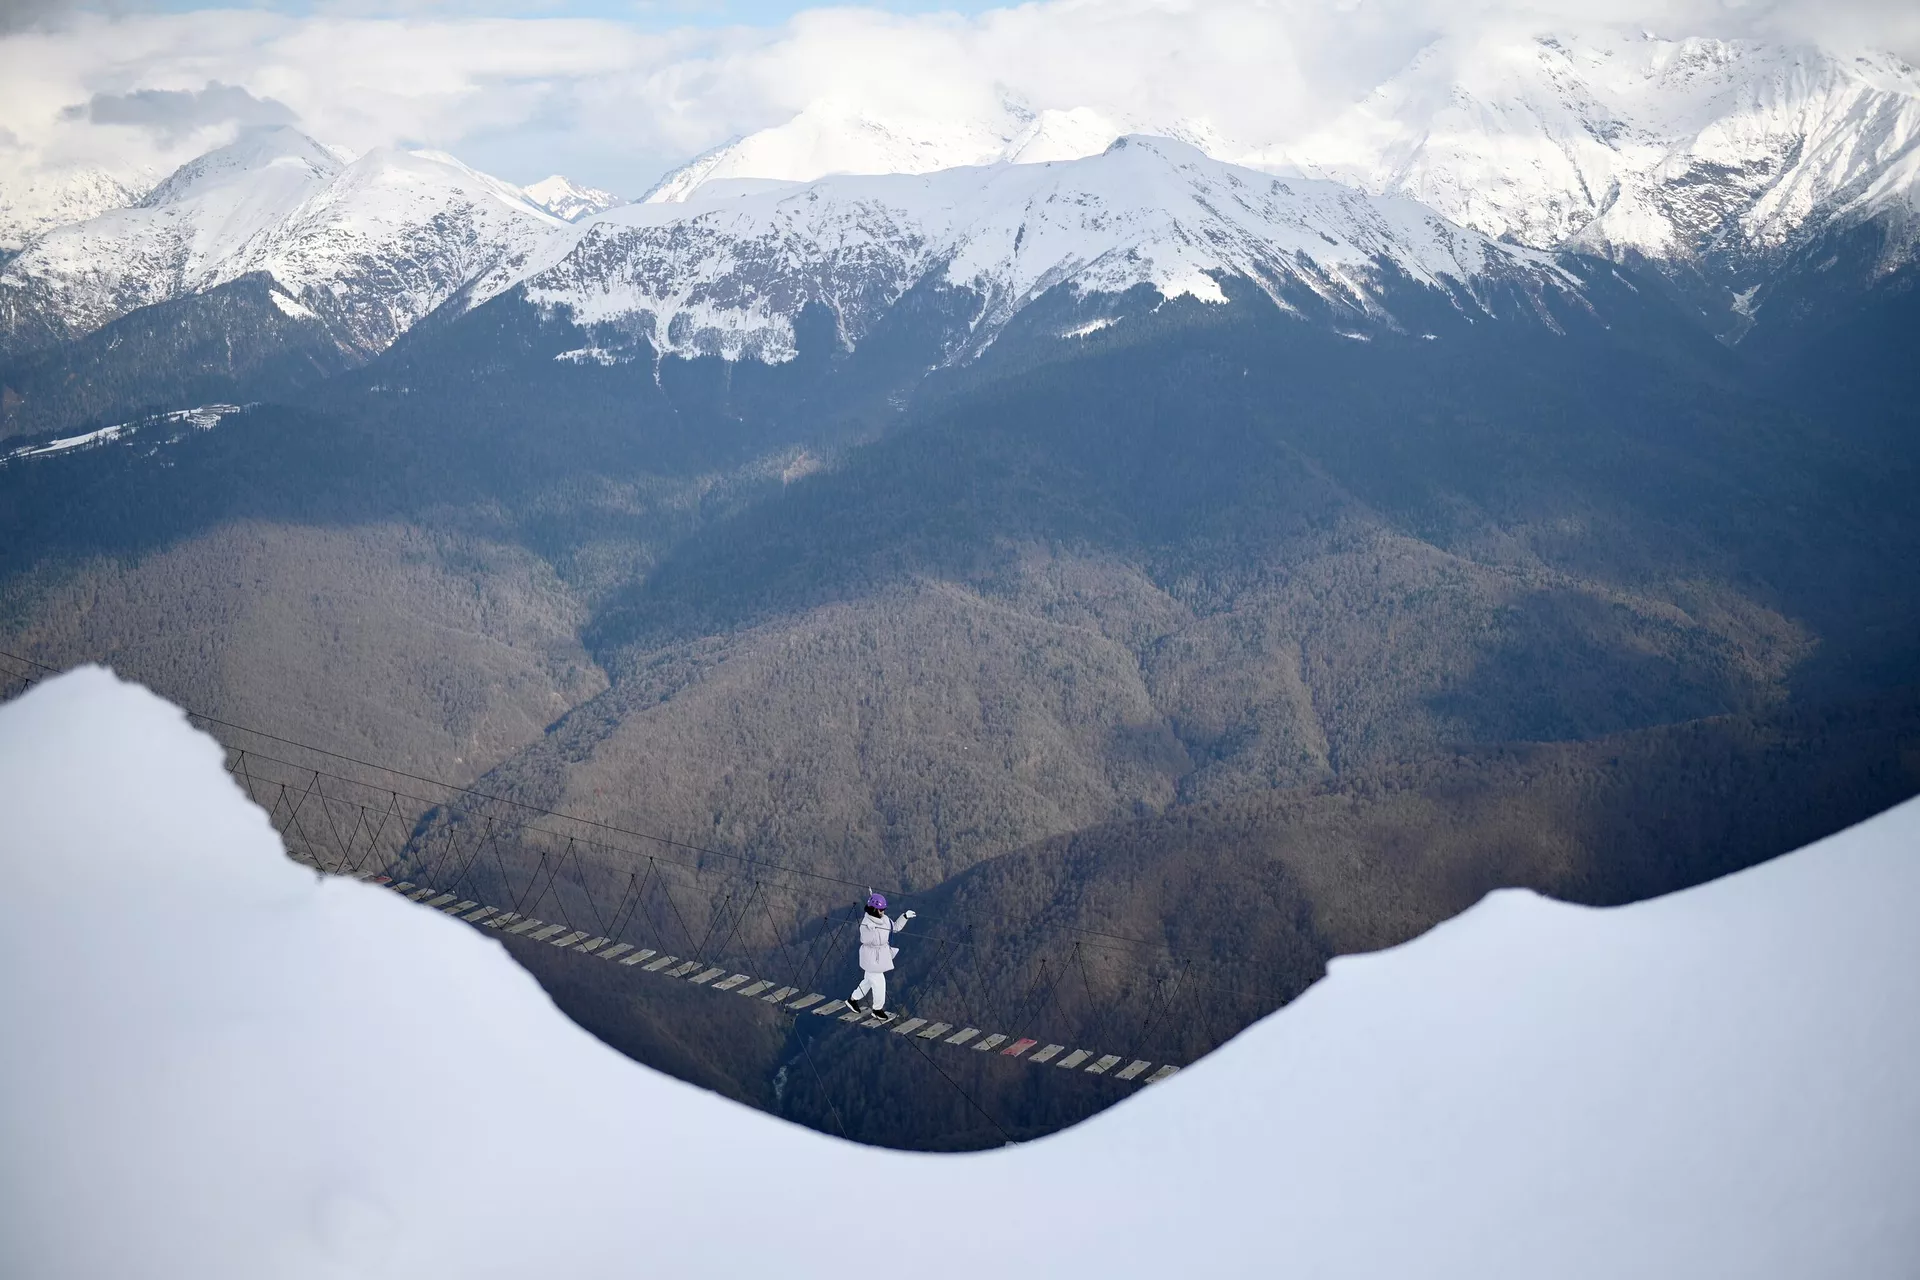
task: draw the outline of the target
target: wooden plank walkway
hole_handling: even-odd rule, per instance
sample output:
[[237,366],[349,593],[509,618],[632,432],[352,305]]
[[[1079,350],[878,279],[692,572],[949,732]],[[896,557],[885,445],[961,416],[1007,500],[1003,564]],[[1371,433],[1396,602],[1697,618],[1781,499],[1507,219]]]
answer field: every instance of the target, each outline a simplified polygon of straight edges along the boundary
[[[907,1015],[897,1008],[893,1019],[880,1021],[838,999],[720,967],[625,944],[608,945],[611,940],[471,901],[455,901],[456,895],[366,872],[348,873],[353,878],[381,886],[482,929],[492,929],[658,975],[778,1006],[796,1015],[807,1011],[871,1030],[887,1029],[896,1035],[914,1034],[923,1041],[981,1052],[992,1052],[1036,1066],[1048,1065],[1129,1083],[1150,1084],[1166,1079],[1181,1069],[1175,1064],[1154,1065],[1151,1061],[1123,1056],[1052,1043],[1030,1054],[1037,1040]],[[297,860],[325,872],[310,860],[294,855]],[[1128,1065],[1116,1072],[1112,1069],[1124,1061]]]

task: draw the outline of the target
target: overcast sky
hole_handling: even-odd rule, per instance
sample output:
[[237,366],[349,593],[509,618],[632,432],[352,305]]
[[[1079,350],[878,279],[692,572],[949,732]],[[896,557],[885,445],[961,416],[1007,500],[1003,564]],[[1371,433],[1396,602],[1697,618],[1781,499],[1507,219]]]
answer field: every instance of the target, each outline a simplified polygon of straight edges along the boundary
[[1665,35],[1752,34],[1890,49],[1912,60],[1920,50],[1920,2],[1877,0],[1057,0],[1008,8],[900,0],[881,6],[834,8],[777,0],[415,0],[310,0],[246,9],[193,8],[179,0],[106,0],[78,9],[50,0],[0,0],[0,176],[77,163],[169,168],[248,124],[289,123],[356,152],[383,143],[438,147],[511,180],[527,182],[557,171],[632,196],[671,165],[738,134],[779,122],[826,96],[879,113],[958,113],[1010,98],[1035,108],[1088,106],[1111,113],[1204,119],[1230,135],[1266,143],[1296,135],[1377,83],[1436,35],[1491,29],[1553,29],[1591,20],[1635,24]]

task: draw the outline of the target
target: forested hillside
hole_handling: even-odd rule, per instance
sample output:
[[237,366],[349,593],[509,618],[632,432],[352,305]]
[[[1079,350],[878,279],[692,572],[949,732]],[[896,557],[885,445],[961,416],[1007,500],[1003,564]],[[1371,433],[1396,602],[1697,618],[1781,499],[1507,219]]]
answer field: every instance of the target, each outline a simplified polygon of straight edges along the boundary
[[[194,420],[138,416],[84,444],[41,431],[0,464],[0,648],[56,664],[95,658],[217,717],[587,820],[884,888],[920,909],[924,944],[904,938],[900,1000],[1189,1059],[1306,988],[1332,956],[1400,942],[1509,883],[1599,905],[1665,892],[1798,845],[1920,789],[1920,575],[1913,444],[1881,392],[1868,408],[1777,394],[1768,374],[1618,267],[1566,258],[1579,305],[1471,316],[1404,281],[1389,300],[1424,327],[1355,334],[1226,276],[1223,303],[1138,290],[1107,302],[1111,323],[1069,332],[1073,297],[1036,301],[975,359],[937,359],[970,303],[959,292],[924,289],[850,347],[825,306],[805,309],[790,362],[681,358],[510,290],[471,311],[443,310],[368,364]],[[518,954],[585,1025],[648,1062],[823,1128],[837,1100],[875,1118],[856,1137],[915,1146],[979,1146],[991,1129],[883,1040],[812,1045],[807,1088],[794,1065],[807,1035],[744,1001],[703,1023],[705,993],[623,985],[623,971],[515,943]],[[1043,1133],[1114,1100],[1112,1084],[1056,1072],[997,1078],[991,1055],[967,1055],[968,1087],[1003,1126]],[[821,941],[818,902],[769,894],[757,959]],[[470,890],[507,892],[533,872],[537,849],[498,840]],[[623,884],[640,866],[627,851],[580,848],[581,874]],[[427,807],[411,814],[414,859],[463,817]],[[1133,940],[1078,949],[1062,973],[1062,932]]]

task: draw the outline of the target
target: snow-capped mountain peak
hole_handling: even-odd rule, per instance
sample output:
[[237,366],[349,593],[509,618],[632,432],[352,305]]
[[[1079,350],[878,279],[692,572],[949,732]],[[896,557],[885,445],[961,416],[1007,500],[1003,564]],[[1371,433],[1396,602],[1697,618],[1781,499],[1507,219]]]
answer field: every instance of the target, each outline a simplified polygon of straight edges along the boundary
[[746,179],[808,181],[830,174],[925,173],[949,167],[1072,159],[1096,153],[1121,134],[1145,132],[1182,138],[1215,158],[1278,174],[1314,177],[1420,201],[1460,225],[1515,244],[1647,262],[1679,279],[1730,337],[1748,321],[1737,299],[1815,237],[1858,220],[1890,218],[1882,271],[1914,255],[1920,233],[1920,101],[1920,75],[1896,57],[1744,40],[1663,38],[1643,31],[1599,26],[1541,34],[1505,27],[1433,40],[1400,71],[1306,137],[1237,141],[1196,120],[1147,120],[1085,106],[1035,110],[1007,100],[939,118],[887,115],[837,98],[815,102],[792,119],[711,151],[664,179],[647,199],[683,202]]
[[1008,140],[1001,157],[1012,163],[1041,163],[1082,158],[1102,153],[1127,131],[1120,124],[1098,111],[1083,107],[1066,110],[1048,109],[1035,114],[1025,128]]
[[[338,153],[291,128],[248,130],[232,143],[184,165],[136,205],[57,229],[41,238],[0,272],[15,344],[86,333],[129,311],[263,270],[330,320],[343,342],[365,353],[377,351],[472,279],[489,270],[516,267],[538,242],[567,224],[530,202],[519,189],[442,153],[377,148],[346,164]],[[46,330],[20,332],[37,318]]]
[[126,312],[235,277],[229,265],[259,251],[260,242],[344,171],[336,155],[293,129],[277,128],[245,131],[237,140],[181,167],[136,204],[51,230],[0,271],[0,289],[8,293],[15,338],[23,321],[43,326],[38,336],[72,336],[92,330]]
[[376,148],[341,170],[335,179],[294,210],[282,223],[228,265],[230,276],[260,270],[313,300],[346,328],[346,340],[366,352],[378,351],[481,273],[522,262],[540,241],[566,225],[527,199],[519,188],[473,169],[446,153]]
[[1642,33],[1602,30],[1578,35],[1445,39],[1428,46],[1403,70],[1314,136],[1252,157],[1263,167],[1289,169],[1417,198],[1467,226],[1537,247],[1565,247],[1670,262],[1708,257],[1762,259],[1811,228],[1902,187],[1888,180],[1920,143],[1920,77],[1894,57],[1872,54],[1841,58],[1813,48],[1711,39],[1665,40]]
[[1129,134],[1092,157],[1057,162],[950,168],[922,175],[843,176],[736,191],[708,187],[684,203],[641,203],[611,211],[584,228],[570,250],[524,280],[531,301],[567,308],[581,324],[607,322],[644,337],[656,352],[780,360],[795,354],[794,319],[808,303],[821,302],[838,314],[843,340],[856,344],[903,293],[923,282],[973,298],[967,350],[977,350],[1030,302],[1062,285],[1084,300],[1149,286],[1165,297],[1226,301],[1225,278],[1247,279],[1285,309],[1393,325],[1388,295],[1403,283],[1435,290],[1466,309],[1496,279],[1537,291],[1571,291],[1572,285],[1543,254],[1494,244],[1405,199],[1372,197],[1326,181],[1281,178],[1221,163],[1182,141]]
[[734,140],[699,157],[663,178],[643,199],[648,203],[686,202],[710,184],[746,178],[805,182],[831,175],[925,174],[949,168],[1080,159],[1100,153],[1127,133],[1155,134],[1191,143],[1219,158],[1232,151],[1204,122],[1111,116],[1089,107],[1033,109],[1007,100],[985,115],[885,119],[840,99],[819,100],[785,123]]
[[[1259,281],[1283,302],[1299,289],[1335,308],[1376,308],[1379,263],[1447,290],[1508,271],[1545,282],[1551,265],[1514,249],[1588,252],[1663,269],[1729,337],[1752,321],[1772,274],[1828,230],[1880,218],[1888,263],[1912,256],[1920,224],[1920,73],[1892,56],[1598,29],[1572,33],[1443,37],[1310,137],[1250,145],[1227,138],[1204,119],[1143,120],[1122,109],[983,96],[974,112],[885,114],[848,98],[821,98],[787,121],[716,148],[667,177],[635,207],[557,175],[520,189],[440,153],[379,149],[354,159],[287,127],[256,129],[181,167],[142,197],[102,177],[41,189],[8,183],[0,230],[25,247],[0,270],[0,348],[22,350],[86,333],[130,310],[265,270],[360,352],[373,353],[448,298],[485,299],[520,281],[587,314],[645,313],[664,325],[655,349],[780,353],[789,341],[792,298],[827,300],[855,334],[905,286],[937,269],[946,285],[980,294],[985,328],[1062,280],[1093,293],[1143,283],[1169,294],[1216,295],[1221,272]],[[27,239],[55,206],[94,214]]]
[[521,189],[526,199],[546,212],[567,222],[575,222],[623,203],[621,198],[607,191],[578,184],[561,175],[556,174]]
[[[289,126],[246,129],[231,143],[204,154],[181,166],[137,203],[140,208],[155,209],[204,198],[218,191],[239,189],[238,202],[257,198],[262,187],[330,180],[344,165],[335,152]],[[275,173],[281,181],[271,184],[261,184],[258,174]]]
[[1012,135],[992,122],[958,118],[888,121],[834,98],[814,103],[787,122],[735,140],[701,156],[666,177],[643,198],[650,203],[686,202],[705,184],[734,178],[755,178],[802,182],[833,174],[921,174],[952,167],[987,164],[1002,158]]

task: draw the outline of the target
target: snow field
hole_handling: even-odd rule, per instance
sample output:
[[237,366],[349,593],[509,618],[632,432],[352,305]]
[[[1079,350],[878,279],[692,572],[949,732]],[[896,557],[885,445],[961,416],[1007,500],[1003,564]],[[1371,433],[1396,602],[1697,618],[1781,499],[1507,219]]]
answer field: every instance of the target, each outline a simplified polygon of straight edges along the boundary
[[[470,1277],[593,1269],[664,1276],[843,1275],[856,1248],[930,1275],[975,1274],[984,1264],[1040,1273],[1502,1276],[1908,1276],[1919,1252],[1920,1010],[1920,802],[1797,853],[1687,893],[1612,911],[1586,911],[1507,891],[1400,949],[1337,961],[1328,980],[1201,1062],[1074,1130],[1019,1149],[957,1158],[859,1148],[756,1113],[623,1060],[566,1021],[493,941],[378,889],[300,869],[223,772],[221,750],[163,701],[96,668],[49,681],[0,710],[0,854],[10,904],[0,964],[0,1273],[25,1276]],[[857,1223],[885,1243],[858,1247],[844,1237]]]

